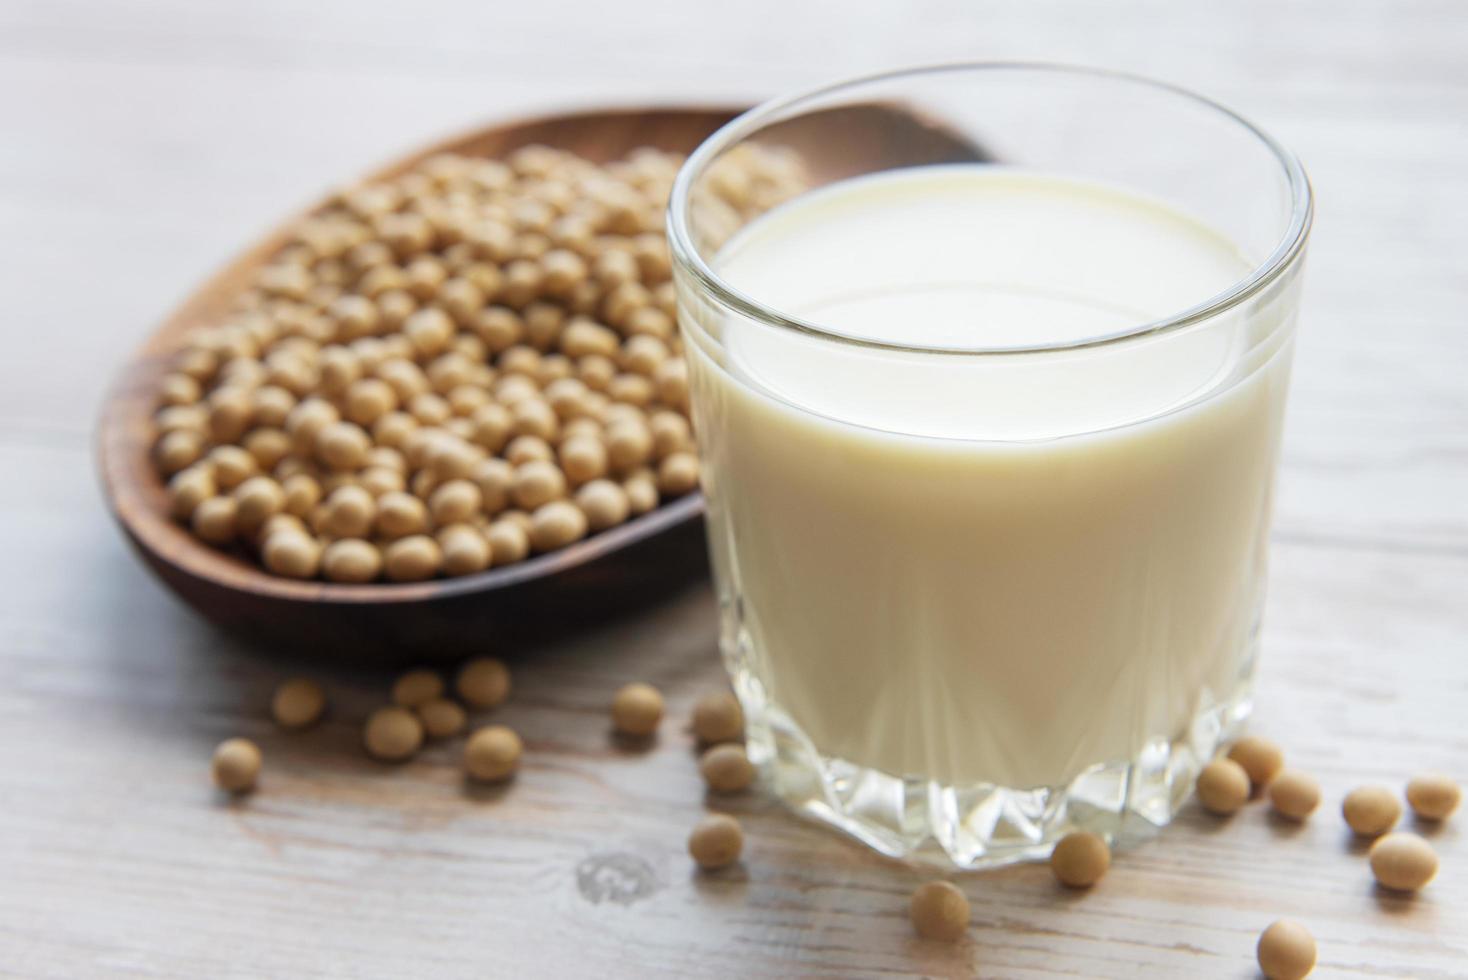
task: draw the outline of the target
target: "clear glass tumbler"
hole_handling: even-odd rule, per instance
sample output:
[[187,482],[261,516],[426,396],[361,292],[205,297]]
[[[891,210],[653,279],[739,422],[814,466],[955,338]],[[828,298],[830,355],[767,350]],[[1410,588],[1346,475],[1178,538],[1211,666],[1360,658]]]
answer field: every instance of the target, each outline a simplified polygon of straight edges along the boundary
[[858,80],[767,103],[726,125],[689,158],[672,192],[668,226],[704,481],[723,655],[747,716],[750,754],[788,804],[895,857],[967,869],[1044,856],[1063,833],[1082,827],[1124,844],[1163,827],[1190,793],[1198,768],[1248,717],[1263,594],[1270,512],[1302,263],[1312,212],[1309,184],[1297,159],[1254,125],[1201,96],[1125,74],[1043,65],[977,64],[918,69]]

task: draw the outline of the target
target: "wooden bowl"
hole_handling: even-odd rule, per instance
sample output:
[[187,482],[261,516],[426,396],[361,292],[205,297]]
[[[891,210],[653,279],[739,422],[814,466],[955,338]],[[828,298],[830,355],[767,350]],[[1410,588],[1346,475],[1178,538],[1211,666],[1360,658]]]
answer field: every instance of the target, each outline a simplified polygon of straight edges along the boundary
[[[243,551],[224,551],[202,543],[169,517],[166,488],[150,460],[158,383],[189,331],[226,315],[232,299],[252,282],[255,272],[287,241],[294,217],[209,279],[161,325],[127,366],[105,404],[98,431],[99,468],[112,511],[141,558],[182,599],[216,623],[268,643],[311,654],[396,661],[421,661],[518,648],[620,611],[707,574],[701,498],[695,494],[672,501],[643,516],[565,548],[520,563],[464,577],[409,584],[352,585],[284,579],[265,572]],[[442,152],[498,157],[526,144],[542,143],[570,150],[595,161],[615,160],[639,145],[686,153],[740,110],[731,107],[610,110],[549,116],[487,127],[420,149],[368,175],[369,181],[393,177]],[[915,153],[923,159],[973,158],[973,147],[898,109],[875,106],[830,110],[821,133],[803,126],[798,143],[824,180],[850,172],[862,162]],[[883,139],[871,139],[873,122],[882,125]]]

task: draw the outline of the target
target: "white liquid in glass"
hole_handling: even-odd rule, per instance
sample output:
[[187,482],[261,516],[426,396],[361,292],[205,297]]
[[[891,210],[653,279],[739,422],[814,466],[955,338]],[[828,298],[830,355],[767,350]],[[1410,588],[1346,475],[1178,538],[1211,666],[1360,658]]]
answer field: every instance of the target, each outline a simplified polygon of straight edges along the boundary
[[[1288,367],[1287,333],[1237,313],[1200,329],[1060,353],[969,356],[871,349],[712,313],[689,334],[717,586],[733,610],[750,671],[771,705],[796,722],[820,754],[901,777],[1025,788],[1063,785],[1094,765],[1131,760],[1151,741],[1178,738],[1209,703],[1234,695],[1247,671],[1261,596],[1273,469]],[[765,306],[853,337],[917,347],[993,348],[1086,340],[1174,314],[1236,283],[1252,265],[1227,239],[1159,204],[1116,189],[1021,171],[967,165],[904,170],[835,184],[762,216],[724,247],[714,265],[727,283]]]

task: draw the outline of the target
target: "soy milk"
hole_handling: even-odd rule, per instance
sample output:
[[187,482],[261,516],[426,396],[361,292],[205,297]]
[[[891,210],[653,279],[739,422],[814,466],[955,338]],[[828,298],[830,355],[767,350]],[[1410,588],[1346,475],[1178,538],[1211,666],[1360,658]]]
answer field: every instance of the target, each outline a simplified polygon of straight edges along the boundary
[[1225,323],[1043,353],[954,354],[933,349],[1036,347],[1104,338],[1177,313],[1230,287],[1254,266],[1228,239],[1162,205],[1118,189],[1003,168],[964,165],[910,169],[835,184],[762,216],[722,248],[713,266],[728,285],[764,306],[849,338],[849,342],[705,311],[684,312],[708,502],[710,542],[729,635],[764,694],[824,755],[899,776],[1024,788],[1063,785],[1094,764],[1133,759],[1151,740],[1179,738],[1202,707],[1232,695],[1247,678],[1262,592],[1273,474],[1288,367],[1288,332],[1236,310]]

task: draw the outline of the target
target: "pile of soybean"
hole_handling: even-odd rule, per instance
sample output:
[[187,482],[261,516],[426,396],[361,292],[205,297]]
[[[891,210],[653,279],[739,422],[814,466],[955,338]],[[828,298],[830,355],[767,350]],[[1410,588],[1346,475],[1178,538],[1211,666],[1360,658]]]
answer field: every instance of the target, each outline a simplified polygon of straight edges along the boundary
[[[700,478],[689,413],[688,374],[678,330],[663,212],[682,157],[645,147],[605,166],[538,144],[518,149],[504,160],[438,155],[395,179],[348,188],[299,226],[220,323],[194,331],[160,383],[153,459],[168,484],[172,513],[203,540],[222,547],[241,543],[277,576],[354,583],[464,575],[519,561],[614,526],[695,489]],[[792,196],[808,184],[797,156],[748,145],[718,161],[700,203],[734,226]]]

